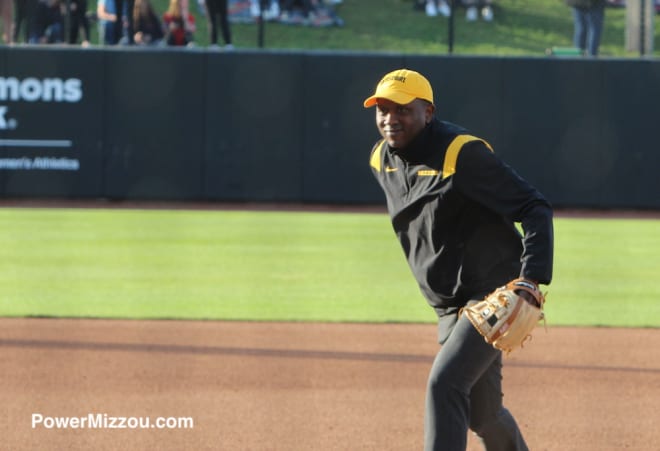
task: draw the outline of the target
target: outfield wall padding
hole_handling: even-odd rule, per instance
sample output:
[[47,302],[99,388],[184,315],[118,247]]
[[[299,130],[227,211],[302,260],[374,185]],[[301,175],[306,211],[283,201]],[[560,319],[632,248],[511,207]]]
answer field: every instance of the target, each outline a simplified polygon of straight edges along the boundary
[[653,135],[660,113],[660,61],[641,59],[515,58],[411,55],[383,53],[260,51],[215,52],[203,49],[65,48],[28,46],[0,48],[0,196],[7,198],[34,198],[205,201],[383,204],[383,197],[368,168],[369,151],[378,138],[373,110],[364,110],[361,104],[383,74],[397,67],[411,67],[426,74],[434,87],[438,117],[463,125],[489,141],[500,156],[560,207],[625,208],[660,208],[660,182],[653,172],[660,163],[660,146]]
[[163,199],[184,200],[199,198],[203,190],[203,181],[205,130],[204,124],[205,112],[201,106],[205,92],[206,60],[198,54],[186,52],[142,52],[136,50],[107,52],[105,60],[105,101],[102,109],[104,116],[104,135],[106,162],[104,174],[106,195],[111,198],[122,199]]
[[205,155],[204,179],[205,187],[202,197],[209,200],[229,201],[300,201],[303,195],[302,188],[303,141],[305,120],[304,113],[305,57],[301,54],[282,54],[240,53],[224,54],[216,52],[206,56],[207,74],[204,104],[206,139],[204,147]]

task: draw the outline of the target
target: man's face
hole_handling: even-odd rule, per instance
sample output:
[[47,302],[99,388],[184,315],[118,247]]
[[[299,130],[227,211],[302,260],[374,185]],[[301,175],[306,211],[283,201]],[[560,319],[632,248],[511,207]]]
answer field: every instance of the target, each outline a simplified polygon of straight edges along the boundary
[[376,121],[378,129],[381,135],[392,148],[405,148],[422,130],[432,118],[434,110],[433,105],[420,99],[416,99],[405,105],[401,105],[385,99],[378,99],[376,109]]

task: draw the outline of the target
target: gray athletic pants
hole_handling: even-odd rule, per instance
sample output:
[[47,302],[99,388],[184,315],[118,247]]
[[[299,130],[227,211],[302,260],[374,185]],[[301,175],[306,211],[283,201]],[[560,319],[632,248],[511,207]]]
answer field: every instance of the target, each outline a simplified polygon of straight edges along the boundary
[[426,399],[425,432],[425,451],[466,451],[468,427],[478,435],[487,451],[511,451],[528,450],[521,433],[512,415],[502,405],[501,375],[502,363],[501,352],[485,342],[483,338],[464,315],[457,320],[454,316],[440,318],[439,335],[442,346],[434,361],[429,377]]

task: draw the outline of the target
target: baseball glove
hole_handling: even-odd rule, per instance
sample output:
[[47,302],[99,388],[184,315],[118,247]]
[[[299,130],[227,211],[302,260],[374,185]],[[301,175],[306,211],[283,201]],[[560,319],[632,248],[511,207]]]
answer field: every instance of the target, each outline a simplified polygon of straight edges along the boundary
[[506,285],[497,289],[480,302],[464,308],[463,312],[488,343],[508,354],[515,348],[524,344],[531,336],[532,331],[540,320],[545,320],[543,309],[545,298],[535,283],[525,279],[520,278],[512,281]]

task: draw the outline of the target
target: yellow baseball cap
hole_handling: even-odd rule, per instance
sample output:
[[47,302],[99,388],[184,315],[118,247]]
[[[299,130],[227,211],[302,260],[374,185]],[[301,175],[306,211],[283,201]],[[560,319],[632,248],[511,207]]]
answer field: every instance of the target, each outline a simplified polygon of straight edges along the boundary
[[433,104],[433,93],[432,88],[428,80],[423,76],[417,72],[406,69],[399,69],[385,75],[378,84],[375,93],[364,101],[364,107],[368,108],[376,105],[377,99],[381,98],[386,99],[401,105],[408,104],[417,98],[426,100]]

